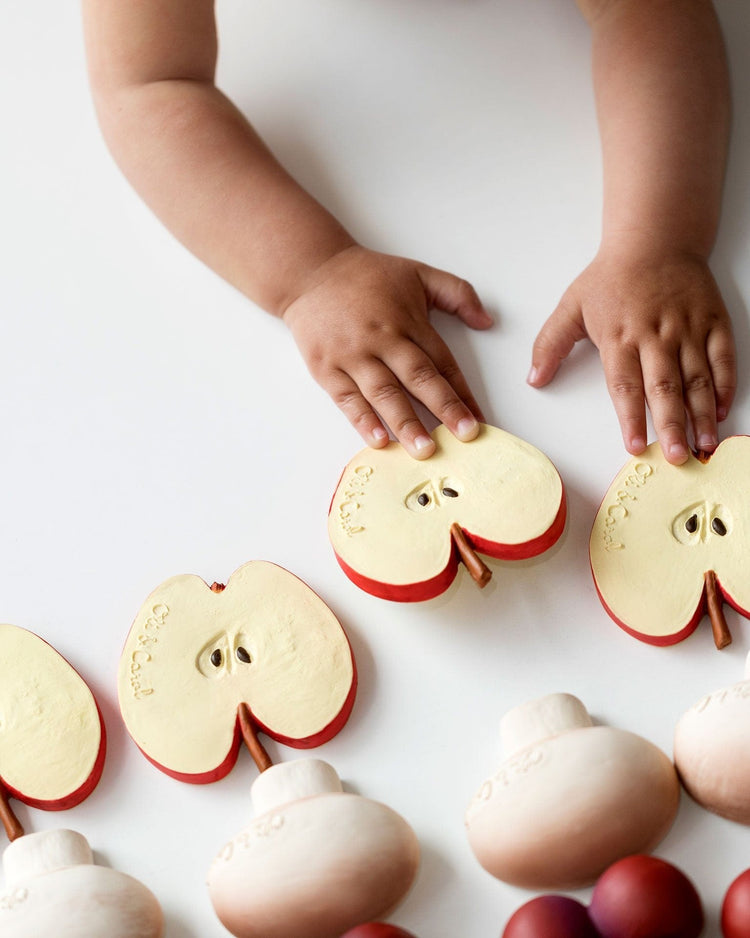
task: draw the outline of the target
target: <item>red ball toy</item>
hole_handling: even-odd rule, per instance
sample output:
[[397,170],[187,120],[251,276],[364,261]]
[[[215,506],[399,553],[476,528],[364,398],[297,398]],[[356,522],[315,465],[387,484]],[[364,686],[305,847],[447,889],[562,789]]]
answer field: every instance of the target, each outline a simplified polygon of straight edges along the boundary
[[644,855],[635,855],[616,862],[605,871],[595,885],[589,909],[589,915],[601,938],[698,938],[704,927],[704,917],[701,901],[691,881],[677,868],[664,860]]
[[730,885],[725,895],[721,911],[721,927],[723,938],[750,938],[750,869],[740,874]]
[[367,923],[355,927],[346,932],[341,938],[415,938],[415,936],[410,932],[391,924],[385,923]]
[[559,895],[542,895],[524,904],[510,918],[503,932],[502,938],[598,938],[598,934],[589,918],[587,908],[581,903],[574,899]]

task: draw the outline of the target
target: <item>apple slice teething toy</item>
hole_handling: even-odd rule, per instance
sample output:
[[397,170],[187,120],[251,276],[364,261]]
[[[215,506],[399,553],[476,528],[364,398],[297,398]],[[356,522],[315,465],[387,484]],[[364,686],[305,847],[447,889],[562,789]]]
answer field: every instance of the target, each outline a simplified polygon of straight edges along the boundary
[[5,938],[33,938],[50,935],[66,938],[161,938],[164,926],[162,912],[153,894],[141,882],[115,870],[95,865],[90,845],[82,835],[70,830],[49,830],[27,835],[8,804],[11,796],[30,806],[48,810],[61,810],[75,806],[88,796],[100,780],[105,754],[105,731],[99,708],[88,686],[67,661],[37,635],[12,625],[0,625],[0,818],[11,843],[3,852],[4,888],[0,895],[0,934]]
[[264,561],[251,561],[235,571],[225,587],[215,583],[211,588],[199,577],[185,574],[166,581],[149,596],[136,617],[121,655],[118,679],[120,709],[128,731],[145,755],[166,773],[181,780],[199,783],[212,782],[226,775],[235,763],[243,737],[261,770],[271,763],[256,737],[256,729],[292,747],[309,748],[329,740],[341,729],[350,714],[356,690],[356,670],[350,646],[341,626],[329,608],[306,584],[280,566]]
[[22,835],[23,830],[10,808],[7,798],[12,797],[29,806],[46,810],[62,810],[75,806],[86,798],[98,783],[103,767],[106,746],[104,725],[93,694],[80,676],[58,652],[36,634],[13,625],[1,624],[0,629],[0,815],[10,841]]
[[351,580],[365,591],[382,598],[406,602],[428,600],[446,590],[455,577],[460,558],[480,587],[487,583],[492,573],[477,553],[504,560],[526,559],[544,552],[560,537],[565,525],[566,505],[562,481],[550,460],[534,446],[498,428],[483,425],[477,439],[461,443],[442,425],[433,432],[437,452],[426,461],[413,460],[399,443],[391,442],[382,449],[365,448],[350,461],[343,473],[330,505],[328,524],[329,537],[340,566]]
[[526,888],[576,888],[591,884],[609,864],[623,856],[651,850],[667,833],[679,807],[680,789],[678,778],[671,761],[659,748],[634,733],[594,724],[582,702],[570,694],[551,694],[511,709],[501,720],[501,734],[506,757],[496,774],[484,782],[465,814],[469,844],[482,866],[497,879]]
[[658,443],[651,444],[643,454],[630,460],[615,478],[598,511],[590,537],[591,569],[601,601],[614,621],[633,636],[655,645],[671,645],[692,634],[706,611],[709,615],[718,649],[732,641],[722,609],[724,600],[746,617],[750,614],[750,581],[746,574],[746,558],[750,553],[750,488],[745,484],[750,470],[750,437],[738,436],[725,439],[711,456],[691,456],[683,466],[671,466],[664,458]]

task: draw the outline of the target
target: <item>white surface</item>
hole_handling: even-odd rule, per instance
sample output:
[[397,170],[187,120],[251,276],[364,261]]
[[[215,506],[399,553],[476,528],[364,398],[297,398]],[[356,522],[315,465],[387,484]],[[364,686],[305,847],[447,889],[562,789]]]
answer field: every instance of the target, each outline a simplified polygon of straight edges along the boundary
[[[559,296],[596,250],[600,210],[599,150],[589,81],[588,32],[571,2],[429,0],[221,2],[221,83],[249,114],[283,161],[366,243],[453,270],[472,281],[498,317],[492,332],[473,334],[447,319],[436,320],[466,370],[490,421],[528,439],[552,457],[567,486],[570,516],[566,533],[551,555],[515,565],[492,562],[494,582],[481,594],[464,574],[443,598],[421,605],[399,606],[364,595],[341,574],[326,540],[326,510],[340,471],[362,442],[307,373],[283,325],[256,310],[177,245],[123,182],[102,145],[89,101],[76,3],[4,1],[0,46],[5,71],[0,179],[3,334],[0,355],[3,443],[0,619],[38,631],[75,665],[97,693],[109,730],[109,753],[101,784],[86,803],[60,816],[18,807],[28,831],[73,826],[88,838],[101,861],[142,879],[164,904],[169,938],[221,938],[203,883],[212,856],[250,817],[249,789],[257,771],[245,754],[229,778],[212,786],[188,786],[159,773],[137,752],[117,718],[115,681],[120,648],[142,600],[161,580],[183,572],[221,581],[249,558],[271,559],[299,575],[331,605],[351,637],[362,681],[352,717],[338,738],[311,754],[333,763],[347,788],[385,802],[410,820],[424,848],[418,884],[392,919],[422,938],[497,937],[511,912],[530,895],[492,880],[471,857],[463,832],[463,810],[484,778],[498,766],[500,716],[515,704],[555,690],[579,695],[596,720],[642,734],[669,752],[679,714],[706,692],[741,679],[750,626],[728,611],[735,642],[719,654],[706,624],[682,644],[662,650],[637,642],[611,623],[596,598],[588,568],[586,542],[597,504],[626,457],[595,351],[581,345],[552,387],[540,393],[525,386],[533,337]],[[732,63],[736,117],[723,227],[713,266],[734,317],[742,362],[748,360],[750,97],[750,6],[740,0],[719,0]],[[710,816],[685,798],[675,825],[659,852],[693,877],[707,907],[707,938],[717,938],[719,902],[731,880],[750,864],[750,830]],[[725,433],[750,430],[745,373]],[[299,753],[268,743],[276,761]]]

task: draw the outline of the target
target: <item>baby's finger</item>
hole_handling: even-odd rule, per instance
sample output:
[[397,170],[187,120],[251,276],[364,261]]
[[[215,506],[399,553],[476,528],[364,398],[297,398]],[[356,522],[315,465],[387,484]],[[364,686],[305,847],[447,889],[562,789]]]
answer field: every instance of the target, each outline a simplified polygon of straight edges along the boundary
[[456,316],[467,325],[475,329],[485,329],[490,327],[494,321],[484,308],[476,292],[471,284],[445,271],[419,264],[417,269],[430,306]]
[[535,387],[542,387],[550,382],[557,372],[563,360],[568,357],[575,344],[587,336],[583,323],[579,306],[567,293],[554,311],[548,318],[539,332],[533,344],[531,368],[527,380],[529,384]]
[[644,347],[641,351],[641,364],[646,397],[656,433],[667,461],[676,465],[682,464],[687,460],[689,453],[686,431],[686,410],[682,377],[677,356],[670,353],[660,345],[656,347]]
[[684,403],[691,423],[696,449],[712,453],[718,444],[718,432],[716,414],[716,400],[711,372],[703,349],[683,347],[680,358],[684,399]]
[[390,368],[377,359],[372,359],[356,371],[352,371],[350,377],[367,405],[379,414],[384,424],[391,428],[395,436],[411,456],[417,459],[425,459],[435,452],[435,444],[430,435],[418,417],[399,379]]
[[328,381],[326,389],[332,399],[369,446],[379,448],[387,444],[389,437],[387,429],[378,415],[362,394],[356,384],[348,374],[340,371]]
[[601,347],[600,352],[609,394],[614,406],[626,451],[638,456],[647,446],[646,402],[640,360],[637,350],[617,344],[611,350],[605,346]]
[[[456,394],[477,421],[485,423],[485,418],[481,408],[470,389],[467,381],[461,369],[448,346],[437,332],[428,325],[430,331],[419,341],[419,347],[423,350],[438,372],[448,383],[452,387]],[[449,418],[442,420],[459,438],[466,439],[458,430],[458,426]]]
[[[459,393],[452,381],[456,381],[479,413],[478,406],[472,397],[457,365],[447,350],[439,366],[421,347],[413,343],[404,343],[391,351],[385,362],[413,397],[421,402],[460,440],[467,441],[475,438],[479,431],[478,418]],[[446,372],[451,380],[445,377]],[[437,345],[433,339],[432,345]]]
[[706,352],[713,379],[716,402],[716,410],[718,422],[725,419],[733,402],[737,386],[737,371],[735,345],[730,325],[722,324],[713,328],[707,337],[706,346]]

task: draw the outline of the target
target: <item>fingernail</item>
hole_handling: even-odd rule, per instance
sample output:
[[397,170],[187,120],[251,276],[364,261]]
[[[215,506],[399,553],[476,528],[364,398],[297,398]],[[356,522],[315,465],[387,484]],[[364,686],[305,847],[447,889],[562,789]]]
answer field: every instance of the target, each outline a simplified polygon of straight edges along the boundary
[[716,436],[712,434],[705,433],[700,435],[697,441],[698,448],[704,450],[714,450],[718,444],[718,440]]
[[536,366],[532,366],[528,374],[526,382],[533,385],[537,380],[539,375],[539,370]]
[[479,426],[477,421],[473,418],[465,417],[460,420],[456,428],[456,435],[463,441],[468,441],[475,438],[478,432]]
[[413,444],[417,454],[421,454],[434,447],[434,442],[428,435],[421,435],[416,437]]
[[630,446],[631,450],[636,454],[640,454],[646,447],[646,441],[642,438],[639,437],[632,440]]
[[378,442],[382,442],[388,439],[388,433],[383,427],[377,427],[372,430],[372,439]]
[[717,409],[717,420],[722,421],[726,419],[728,412],[726,406],[719,406]]

